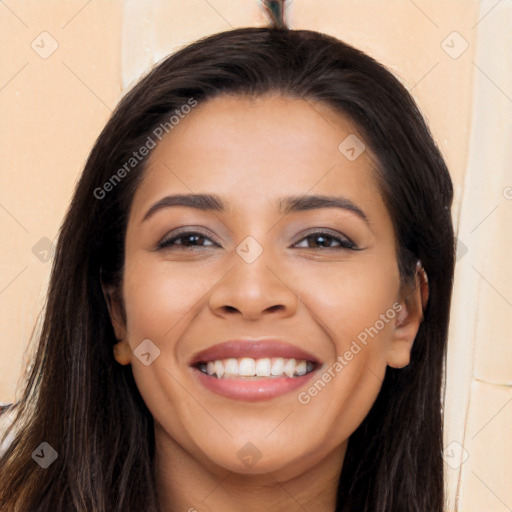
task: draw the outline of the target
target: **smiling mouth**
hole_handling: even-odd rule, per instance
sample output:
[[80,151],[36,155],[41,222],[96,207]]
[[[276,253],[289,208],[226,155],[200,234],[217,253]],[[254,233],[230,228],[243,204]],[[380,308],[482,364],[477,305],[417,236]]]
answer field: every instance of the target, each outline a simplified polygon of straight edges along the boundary
[[317,363],[302,359],[275,357],[259,358],[255,359],[250,357],[242,357],[240,358],[234,358],[218,359],[210,361],[202,361],[194,365],[201,372],[209,376],[221,380],[229,379],[256,380],[278,378],[299,378],[312,372],[317,368]]

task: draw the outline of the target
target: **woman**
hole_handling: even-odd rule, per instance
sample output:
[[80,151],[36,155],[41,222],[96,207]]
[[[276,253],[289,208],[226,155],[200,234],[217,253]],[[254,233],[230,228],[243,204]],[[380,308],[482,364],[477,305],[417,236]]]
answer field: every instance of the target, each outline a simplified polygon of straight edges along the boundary
[[205,38],[168,57],[123,98],[92,149],[60,233],[38,351],[23,397],[13,411],[17,433],[1,459],[0,509],[4,511],[174,511],[183,510],[443,511],[441,386],[454,264],[454,241],[451,220],[452,184],[444,162],[412,98],[390,72],[363,53],[325,34],[274,27],[233,30]]

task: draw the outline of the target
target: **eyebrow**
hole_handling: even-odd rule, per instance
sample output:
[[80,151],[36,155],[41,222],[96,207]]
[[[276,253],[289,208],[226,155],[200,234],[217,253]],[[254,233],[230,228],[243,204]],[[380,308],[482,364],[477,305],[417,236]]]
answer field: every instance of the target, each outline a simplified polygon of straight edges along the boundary
[[[279,200],[279,213],[286,214],[292,212],[304,211],[325,208],[340,208],[351,212],[355,214],[368,224],[368,219],[365,213],[349,199],[339,196],[313,195],[303,195],[301,196],[288,196]],[[227,204],[220,196],[213,194],[182,194],[176,195],[166,196],[151,206],[144,216],[142,223],[159,211],[163,209],[177,206],[181,206],[193,208],[203,211],[213,211],[222,212],[227,210]]]

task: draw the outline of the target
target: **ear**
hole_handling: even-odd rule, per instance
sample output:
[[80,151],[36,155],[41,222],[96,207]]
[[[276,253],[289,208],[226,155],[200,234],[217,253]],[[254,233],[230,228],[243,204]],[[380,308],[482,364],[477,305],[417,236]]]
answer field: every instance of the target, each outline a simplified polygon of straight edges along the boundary
[[119,341],[113,346],[114,357],[119,364],[123,365],[127,365],[131,363],[132,351],[127,339],[127,330],[121,300],[119,296],[118,290],[110,285],[105,285],[103,279],[101,279],[101,285],[106,304],[108,309],[111,322],[116,338]]
[[400,292],[400,309],[397,308],[397,314],[390,344],[388,348],[387,359],[387,364],[394,368],[403,368],[409,364],[411,350],[422,320],[423,320],[423,312],[427,305],[429,293],[428,278],[420,262],[418,263],[414,280],[414,285],[410,286],[402,285]]

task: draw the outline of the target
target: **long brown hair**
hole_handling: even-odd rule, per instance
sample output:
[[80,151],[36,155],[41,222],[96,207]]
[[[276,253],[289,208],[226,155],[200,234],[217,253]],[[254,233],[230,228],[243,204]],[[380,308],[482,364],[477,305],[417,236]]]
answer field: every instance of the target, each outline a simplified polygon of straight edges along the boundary
[[[311,31],[270,28],[246,28],[216,34],[196,42],[169,56],[124,96],[93,147],[60,231],[37,352],[21,398],[14,408],[15,437],[0,460],[0,508],[5,512],[60,512],[81,511],[110,512],[157,512],[158,504],[153,471],[154,441],[153,420],[137,389],[130,366],[124,367],[114,361],[112,347],[116,341],[101,288],[100,275],[108,286],[118,287],[123,273],[125,231],[130,205],[145,168],[146,157],[108,187],[108,193],[99,193],[156,129],[192,98],[199,103],[221,94],[261,95],[271,93],[321,101],[353,120],[378,159],[377,180],[394,225],[401,276],[406,282],[414,275],[416,261],[420,259],[429,277],[430,298],[412,350],[410,365],[400,370],[388,368],[382,388],[368,416],[350,438],[338,488],[337,512],[441,512],[443,508],[442,418],[441,407],[442,378],[454,265],[454,239],[450,210],[453,192],[449,172],[413,99],[392,73],[367,55],[330,36]],[[35,463],[30,454],[44,441],[56,450],[58,458],[45,470]]]

